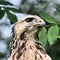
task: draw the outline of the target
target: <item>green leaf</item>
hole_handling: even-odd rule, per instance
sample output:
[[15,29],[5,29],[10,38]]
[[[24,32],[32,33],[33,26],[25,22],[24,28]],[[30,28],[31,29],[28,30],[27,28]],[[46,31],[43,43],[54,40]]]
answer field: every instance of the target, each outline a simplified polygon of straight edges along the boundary
[[57,24],[55,19],[53,17],[46,13],[40,12],[40,17],[44,19],[46,22],[51,23]]
[[58,38],[60,38],[60,26],[59,29],[59,33]]
[[17,21],[17,17],[13,14],[7,11],[7,15],[10,20],[11,24],[15,23]]
[[56,25],[52,26],[51,26],[48,31],[48,42],[51,44],[49,45],[55,44],[53,43],[57,40],[59,32],[59,27]]
[[0,1],[0,4],[7,5],[14,5],[10,3],[11,2],[5,1]]
[[2,11],[0,7],[0,19],[4,16],[5,12],[3,9]]
[[10,10],[14,12],[21,13],[22,12],[21,9],[12,8],[8,7],[7,10]]
[[39,33],[38,36],[38,37],[41,42],[43,46],[45,46],[47,42],[47,31],[45,27],[42,27],[42,28]]
[[60,35],[57,37],[60,38]]

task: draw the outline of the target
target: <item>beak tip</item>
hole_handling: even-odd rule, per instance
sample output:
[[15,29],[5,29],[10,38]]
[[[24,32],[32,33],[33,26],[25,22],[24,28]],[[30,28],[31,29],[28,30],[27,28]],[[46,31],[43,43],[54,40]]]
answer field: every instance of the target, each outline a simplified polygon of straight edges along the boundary
[[41,24],[43,26],[47,24],[43,21]]

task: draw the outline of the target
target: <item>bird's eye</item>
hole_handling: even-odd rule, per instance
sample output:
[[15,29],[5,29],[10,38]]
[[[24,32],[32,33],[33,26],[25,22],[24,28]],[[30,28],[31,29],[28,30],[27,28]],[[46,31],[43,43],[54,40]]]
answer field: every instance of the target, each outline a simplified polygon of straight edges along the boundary
[[29,22],[33,21],[34,18],[28,18],[24,21]]

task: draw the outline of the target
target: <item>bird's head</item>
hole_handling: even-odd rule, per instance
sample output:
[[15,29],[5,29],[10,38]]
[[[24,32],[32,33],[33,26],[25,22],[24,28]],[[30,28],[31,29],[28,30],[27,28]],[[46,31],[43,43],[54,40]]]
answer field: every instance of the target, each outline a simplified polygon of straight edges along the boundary
[[31,31],[31,32],[35,30],[37,30],[38,25],[39,26],[41,26],[45,25],[45,22],[43,21],[44,20],[39,17],[35,15],[28,15],[24,17],[16,23],[15,27],[14,27],[17,34],[20,34],[25,31]]

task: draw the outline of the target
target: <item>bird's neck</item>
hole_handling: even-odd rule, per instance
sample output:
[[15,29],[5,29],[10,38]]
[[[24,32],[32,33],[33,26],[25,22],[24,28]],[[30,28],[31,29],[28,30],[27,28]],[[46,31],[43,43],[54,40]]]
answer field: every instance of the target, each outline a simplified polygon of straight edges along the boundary
[[35,40],[36,36],[36,32],[38,31],[35,30],[33,31],[29,31],[26,33],[26,37],[30,40],[33,40],[31,39]]

